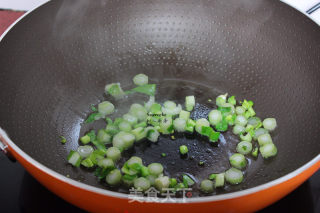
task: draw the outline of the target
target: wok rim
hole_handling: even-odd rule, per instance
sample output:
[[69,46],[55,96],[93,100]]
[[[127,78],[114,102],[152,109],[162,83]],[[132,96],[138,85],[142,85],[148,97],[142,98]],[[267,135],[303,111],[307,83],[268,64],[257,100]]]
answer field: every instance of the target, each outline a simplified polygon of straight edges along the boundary
[[[281,177],[263,184],[247,189],[229,193],[225,194],[208,196],[204,197],[194,197],[183,200],[182,198],[176,198],[178,204],[179,203],[185,204],[192,203],[198,203],[220,201],[233,199],[249,195],[278,185],[296,177],[297,176],[307,170],[318,162],[320,162],[320,154],[314,157],[314,158],[295,170]],[[46,174],[51,176],[56,179],[65,183],[76,187],[80,189],[105,196],[129,200],[128,194],[117,192],[111,191],[93,186],[74,180],[63,175],[53,170],[39,162],[34,159],[29,155],[17,146],[7,135],[0,127],[0,134],[4,137],[6,144],[9,148],[9,153],[11,148],[25,160],[33,166]],[[15,22],[10,25],[0,37],[0,43],[11,29],[19,22],[24,18],[34,11],[47,3],[52,2],[49,0],[43,3],[31,10],[30,10],[17,19]],[[155,203],[172,204],[172,202],[157,202]],[[140,200],[147,201],[147,196]],[[291,7],[296,10],[298,8]],[[308,15],[307,18],[311,18]],[[281,1],[282,3],[286,3]],[[298,10],[298,12],[302,12]]]

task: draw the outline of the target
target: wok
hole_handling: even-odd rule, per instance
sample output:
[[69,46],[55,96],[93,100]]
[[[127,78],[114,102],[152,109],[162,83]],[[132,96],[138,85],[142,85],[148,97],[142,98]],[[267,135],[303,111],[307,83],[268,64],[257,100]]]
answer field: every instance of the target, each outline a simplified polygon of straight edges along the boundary
[[[0,131],[4,151],[14,157],[36,178],[49,189],[66,200],[86,210],[96,212],[139,212],[188,211],[245,212],[258,210],[274,202],[289,193],[320,168],[319,142],[320,114],[318,108],[320,101],[320,31],[317,25],[296,11],[277,1],[259,0],[252,1],[246,0],[219,1],[215,0],[185,1],[134,0],[125,2],[116,0],[78,1],[57,0],[49,2],[28,14],[10,30],[0,44],[0,126],[8,132]],[[102,92],[106,83],[117,82],[130,86],[133,75],[145,72],[160,88],[158,96],[179,101],[187,94],[195,94],[201,104],[221,93],[234,94],[240,100],[246,98],[254,101],[258,117],[277,117],[278,129],[274,136],[274,142],[278,148],[278,157],[265,161],[260,157],[251,163],[245,174],[245,181],[238,186],[228,187],[222,192],[217,191],[214,196],[188,198],[183,202],[129,202],[128,195],[100,184],[94,175],[84,169],[76,169],[66,164],[66,156],[70,149],[77,149],[79,136],[92,127],[81,124],[90,112],[88,106],[106,99]],[[218,147],[211,147],[200,141],[193,145],[197,139],[180,137],[173,143],[164,137],[155,145],[139,144],[125,158],[132,154],[143,156],[145,163],[158,162],[164,164],[169,172],[176,173],[187,171],[204,178],[210,171],[224,170],[227,166],[228,151],[234,151],[236,142],[231,134],[225,133],[226,144],[220,143]],[[194,155],[196,159],[203,159],[207,162],[204,168],[179,157],[174,151],[180,143],[187,143],[197,151]],[[68,142],[63,146],[59,141],[59,135],[65,136]],[[171,153],[168,158],[160,158],[162,150]],[[207,104],[198,111],[205,114],[211,104]],[[206,153],[205,149],[212,149],[211,154]]]

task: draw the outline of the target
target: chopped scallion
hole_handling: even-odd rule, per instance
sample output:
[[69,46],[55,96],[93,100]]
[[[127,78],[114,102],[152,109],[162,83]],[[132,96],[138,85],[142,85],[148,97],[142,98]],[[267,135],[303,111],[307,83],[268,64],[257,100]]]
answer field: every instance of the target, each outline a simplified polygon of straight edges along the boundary
[[227,93],[223,95],[219,95],[216,99],[216,105],[219,106],[223,106],[226,102],[228,93],[227,95]]
[[186,188],[187,188],[195,184],[195,181],[190,177],[188,175],[184,174],[183,176],[182,174],[183,183]]
[[161,176],[163,177],[159,177],[155,179],[154,184],[157,189],[161,191],[165,190],[164,189],[169,187],[170,183],[169,177],[167,176]]
[[268,118],[264,119],[263,123],[263,127],[267,130],[269,131],[273,131],[277,126],[277,123],[275,118]]
[[119,169],[115,169],[111,171],[106,177],[106,181],[109,185],[114,186],[120,184],[122,176],[120,171]]
[[77,150],[77,151],[80,155],[82,158],[86,158],[86,157],[90,156],[90,154],[95,150],[91,147],[93,146],[86,145],[84,146],[79,146]]
[[194,128],[196,124],[196,122],[194,120],[190,119],[189,118],[186,125],[186,129],[185,130],[190,133],[193,133],[194,132]]
[[274,156],[277,155],[277,148],[273,143],[269,143],[267,144],[266,144],[261,147],[260,146],[260,150],[259,148],[261,154],[263,158],[269,158]]
[[228,103],[233,104],[231,105],[236,105],[236,101],[235,96],[232,96],[228,98]]
[[120,152],[119,148],[115,147],[111,147],[107,149],[106,154],[107,158],[109,158],[113,160],[115,162],[117,162],[121,157],[121,150]]
[[143,177],[140,177],[134,180],[134,187],[139,190],[144,191],[148,190],[149,189],[151,185],[149,180]]
[[184,132],[186,127],[186,120],[181,118],[176,118],[173,122],[173,126],[176,131],[179,132]]
[[259,146],[263,146],[269,143],[273,143],[272,139],[270,135],[270,134],[267,133],[267,134],[260,135],[258,138],[258,140]]
[[147,133],[143,127],[139,127],[134,129],[130,132],[135,136],[135,140],[137,141],[140,141],[145,138],[146,138],[147,134]]
[[118,99],[122,98],[125,94],[120,85],[120,83],[111,83],[113,84],[109,84],[105,86],[105,93],[108,94],[109,94],[115,98]]
[[90,158],[85,158],[87,159],[82,160],[81,165],[85,167],[90,168],[94,166],[94,164]]
[[138,118],[139,121],[144,121],[146,120],[148,115],[147,116],[147,111],[142,105],[138,104],[132,104],[130,108],[129,113],[130,114],[137,118]]
[[160,134],[156,128],[152,127],[148,126],[150,127],[145,128],[146,136],[149,141],[153,142],[157,142],[160,135]]
[[135,85],[141,86],[147,84],[148,84],[148,76],[144,74],[139,74],[135,76],[134,75],[133,81]]
[[251,154],[253,157],[257,157],[258,155],[259,150],[258,147],[255,147]]
[[68,162],[69,163],[76,167],[79,167],[81,162],[81,157],[79,153],[75,151],[72,150],[71,149],[67,158]]
[[237,152],[244,155],[249,154],[252,150],[252,144],[249,142],[247,141],[243,141],[239,143],[238,144],[236,148]]
[[233,185],[241,183],[243,180],[243,175],[242,171],[239,170],[235,168],[231,168],[225,172],[225,177],[226,181]]
[[188,121],[188,120],[190,117],[190,112],[189,111],[181,110],[179,116],[179,118],[183,119],[187,121]]
[[170,134],[174,132],[173,122],[171,117],[166,117],[162,119],[160,125],[160,130],[162,134]]
[[109,144],[113,141],[111,141],[111,137],[107,132],[106,134],[106,130],[102,129],[101,128],[98,132],[97,137],[98,142],[104,144]]
[[185,102],[185,106],[187,111],[192,111],[195,105],[195,97],[193,96],[186,96]]
[[212,110],[208,115],[208,117],[210,124],[214,126],[215,125],[216,125],[222,121],[222,113],[218,110]]
[[241,106],[237,106],[235,109],[237,115],[243,115],[244,114],[246,110]]
[[67,141],[65,137],[64,136],[60,136],[60,142],[63,144],[65,144]]
[[246,167],[247,163],[246,159],[243,154],[235,153],[237,154],[233,154],[229,159],[231,166],[238,169],[242,169]]
[[144,94],[151,96],[154,96],[155,94],[156,88],[156,84],[144,84],[146,85],[139,86],[132,89],[126,92],[127,93],[132,93],[136,92]]
[[215,180],[215,188],[222,187],[224,186],[225,178],[225,173],[219,173],[221,174],[217,174]]
[[211,180],[215,180],[217,174],[213,174],[215,173],[211,174],[210,173],[209,178]]
[[90,137],[87,135],[86,135],[82,137],[81,136],[80,141],[84,144],[86,144],[90,142]]
[[181,154],[184,155],[188,153],[188,147],[185,145],[181,145],[179,148]]
[[205,180],[203,180],[200,185],[200,190],[205,193],[212,193],[214,190],[214,186],[213,182],[207,179]]
[[210,124],[208,120],[204,118],[200,118],[202,119],[198,119],[196,122],[195,127],[195,129],[200,135],[202,131],[202,128],[203,126],[208,127],[210,126]]
[[103,101],[105,102],[101,102],[98,106],[98,111],[101,115],[105,115],[103,116],[109,115],[113,113],[115,109],[114,105],[111,102],[107,101]]
[[150,174],[156,176],[161,175],[159,174],[163,173],[163,166],[159,163],[152,163],[148,165],[148,169]]

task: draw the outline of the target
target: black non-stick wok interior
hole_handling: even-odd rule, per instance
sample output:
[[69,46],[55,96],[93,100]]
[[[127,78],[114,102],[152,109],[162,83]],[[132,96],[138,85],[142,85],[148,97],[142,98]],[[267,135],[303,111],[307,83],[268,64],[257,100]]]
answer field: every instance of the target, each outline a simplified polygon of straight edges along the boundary
[[[277,1],[257,0],[253,1],[245,0],[220,1],[214,0],[188,1],[169,1],[165,0],[133,1],[100,0],[96,1],[67,1],[59,0],[48,3],[30,14],[14,27],[0,44],[0,126],[6,129],[14,142],[24,151],[39,162],[60,173],[85,183],[104,188],[92,173],[84,169],[76,169],[66,164],[66,156],[70,149],[77,149],[79,136],[89,129],[106,124],[82,125],[83,121],[90,112],[90,105],[99,103],[107,97],[103,94],[105,83],[120,82],[125,87],[130,87],[132,77],[138,73],[146,73],[154,83],[159,84],[158,99],[171,99],[182,103],[185,95],[195,94],[199,103],[197,112],[205,113],[214,105],[208,99],[215,99],[216,95],[227,92],[236,95],[238,100],[246,98],[254,101],[256,111],[260,117],[276,117],[278,122],[278,128],[274,135],[274,142],[278,148],[278,156],[271,160],[263,160],[260,156],[256,161],[252,160],[246,172],[245,181],[237,187],[226,188],[227,191],[244,189],[262,184],[280,177],[298,168],[319,154],[320,104],[320,30],[316,25],[296,11]],[[188,172],[201,179],[213,172],[220,172],[228,168],[228,156],[235,151],[236,138],[227,132],[218,146],[212,146],[200,138],[177,136],[175,141],[168,137],[162,137],[156,145],[142,142],[126,153],[126,157],[132,154],[142,156],[146,163],[159,162],[166,166],[165,170],[172,175]],[[180,158],[178,147],[182,144],[188,144],[190,151],[188,158]],[[63,146],[59,141],[59,135],[65,136],[68,142]],[[139,95],[138,100],[146,101],[147,97]],[[162,152],[168,153],[167,158],[160,157]],[[205,161],[205,166],[199,166],[198,161]],[[127,104],[119,104],[118,108],[122,108]]]

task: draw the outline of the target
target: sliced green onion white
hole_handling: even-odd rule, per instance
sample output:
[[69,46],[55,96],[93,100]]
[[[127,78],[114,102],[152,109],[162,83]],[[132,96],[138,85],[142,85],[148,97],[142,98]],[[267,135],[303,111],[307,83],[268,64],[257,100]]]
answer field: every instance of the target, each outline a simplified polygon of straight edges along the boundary
[[147,84],[148,84],[148,76],[144,74],[139,74],[135,76],[134,75],[133,81],[135,85],[141,86]]
[[[256,158],[260,152],[264,159],[276,156],[278,151],[272,139],[277,123],[275,118],[267,118],[262,121],[256,114],[253,102],[249,100],[237,101],[235,96],[228,96],[228,94],[219,95],[216,99],[217,108],[210,111],[207,117],[198,117],[197,112],[192,112],[196,105],[195,96],[186,96],[184,106],[171,100],[164,101],[162,105],[156,102],[155,94],[156,84],[149,84],[148,76],[144,74],[139,74],[133,77],[134,88],[125,91],[121,88],[120,83],[112,83],[105,86],[105,93],[116,99],[118,104],[120,98],[126,97],[133,93],[139,93],[149,96],[144,104],[133,103],[128,111],[120,117],[115,117],[119,110],[109,101],[104,101],[92,108],[92,112],[84,123],[89,123],[104,118],[107,124],[105,129],[100,129],[97,133],[93,129],[79,139],[83,146],[78,147],[77,151],[71,150],[67,158],[68,163],[76,167],[82,166],[87,168],[96,167],[96,174],[99,179],[104,179],[109,186],[117,186],[122,184],[128,187],[133,187],[144,192],[154,185],[161,193],[165,188],[172,187],[176,190],[193,186],[196,180],[184,174],[180,183],[178,179],[164,176],[164,167],[159,163],[151,163],[147,166],[143,164],[141,157],[134,156],[121,165],[122,152],[131,148],[135,142],[146,140],[154,143],[159,141],[160,134],[172,134],[176,132],[184,132],[188,135],[193,134],[195,129],[197,134],[207,137],[209,142],[216,142],[224,136],[220,133],[230,130],[241,140],[236,147],[236,153],[229,157],[231,168],[224,172],[211,174],[208,179],[201,181],[200,190],[206,194],[214,192],[214,188],[223,187],[226,183],[233,184],[240,184],[244,179],[242,171],[248,166],[246,156],[250,155]],[[186,157],[188,152],[193,150],[185,145],[179,145],[177,152]],[[160,153],[156,156],[166,157],[168,153]],[[170,135],[173,143],[177,143],[174,135]],[[199,165],[203,165],[203,161],[199,161]]]
[[115,109],[114,105],[110,102],[109,101],[105,101],[99,104],[98,105],[98,112],[103,115],[105,116],[113,113]]
[[79,146],[77,150],[77,151],[82,158],[86,158],[86,157],[90,156],[90,155],[94,150],[92,146],[86,145],[84,146]]
[[187,96],[185,100],[185,106],[187,111],[192,111],[195,106],[195,97],[193,96]]
[[277,126],[277,123],[275,118],[268,118],[264,119],[263,123],[263,127],[267,130],[269,131],[273,131]]
[[216,125],[222,121],[222,115],[221,111],[217,110],[214,110],[210,111],[210,112],[208,116],[210,124],[214,126],[215,125]]
[[186,120],[182,118],[176,118],[173,122],[173,126],[176,131],[179,132],[184,132],[186,127]]

